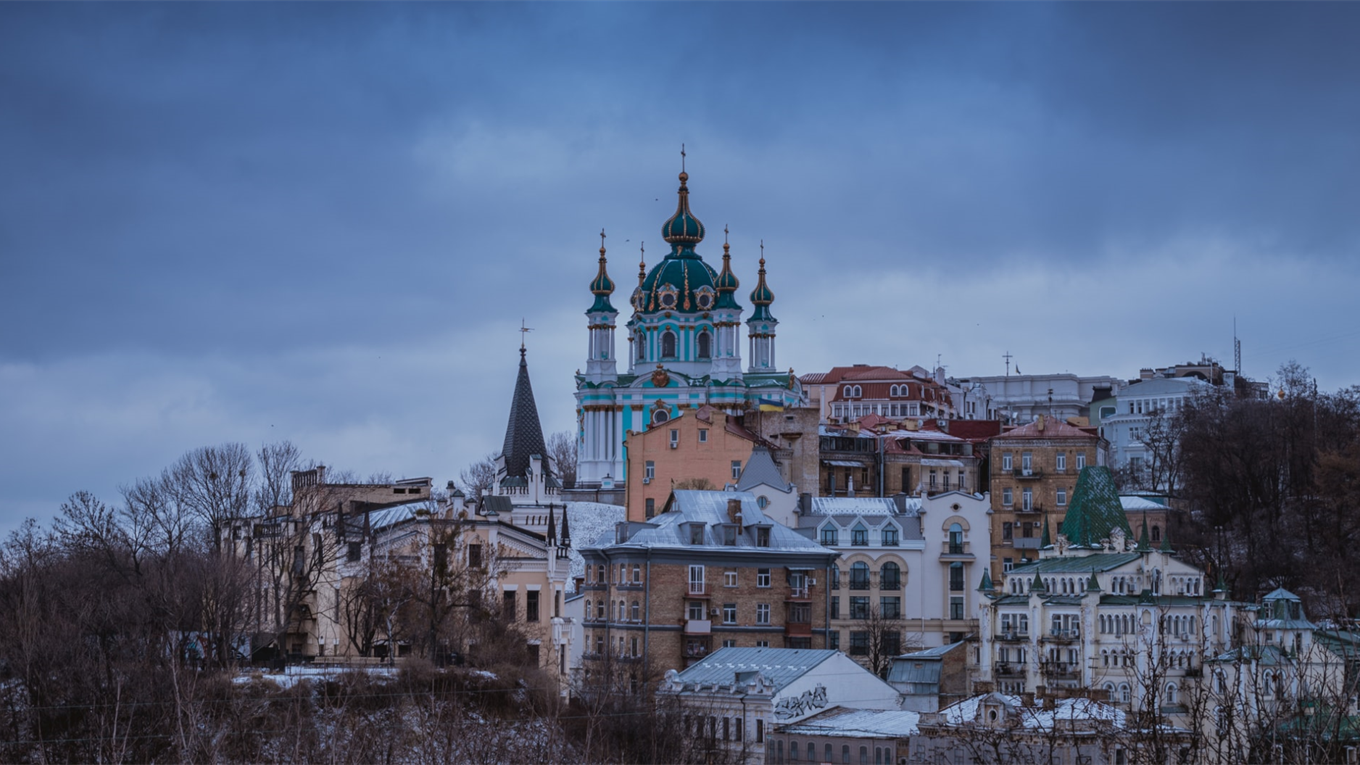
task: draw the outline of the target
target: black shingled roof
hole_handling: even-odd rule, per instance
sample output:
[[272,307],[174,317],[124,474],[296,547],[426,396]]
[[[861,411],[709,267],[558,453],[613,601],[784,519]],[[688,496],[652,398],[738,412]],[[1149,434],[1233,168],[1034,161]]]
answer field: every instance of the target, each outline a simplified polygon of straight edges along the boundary
[[527,477],[531,455],[542,455],[548,475],[552,474],[544,438],[529,377],[524,349],[521,347],[521,358],[502,452],[507,477]]

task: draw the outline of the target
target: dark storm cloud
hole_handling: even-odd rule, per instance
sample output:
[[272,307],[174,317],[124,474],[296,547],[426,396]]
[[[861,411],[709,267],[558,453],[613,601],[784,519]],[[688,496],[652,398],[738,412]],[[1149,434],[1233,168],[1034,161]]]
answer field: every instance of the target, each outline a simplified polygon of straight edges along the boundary
[[[1049,367],[1118,374],[1223,349],[1235,313],[1258,345],[1287,354],[1310,323],[1348,329],[1360,204],[1360,48],[1352,44],[1360,7],[1347,4],[455,4],[0,4],[0,347],[0,423],[24,432],[24,479],[6,477],[0,496],[47,504],[70,490],[61,442],[30,404],[63,410],[60,438],[82,438],[82,458],[104,487],[156,469],[184,449],[225,439],[299,438],[316,453],[333,446],[351,467],[447,475],[497,444],[518,319],[538,325],[535,382],[548,431],[571,426],[570,372],[582,356],[579,317],[601,225],[609,228],[610,274],[626,291],[644,239],[651,264],[665,251],[657,230],[673,208],[678,143],[688,142],[695,210],[711,231],[703,253],[717,253],[715,233],[729,222],[740,276],[749,289],[758,240],[768,241],[784,358],[804,369],[852,360],[915,364],[948,350],[955,373],[977,373],[1008,348]],[[895,304],[933,325],[929,333],[864,334],[858,300]],[[1333,350],[1317,362],[1338,385],[1359,371]],[[1074,336],[1067,310],[1091,315],[1089,336]],[[966,322],[942,294],[969,294]]]

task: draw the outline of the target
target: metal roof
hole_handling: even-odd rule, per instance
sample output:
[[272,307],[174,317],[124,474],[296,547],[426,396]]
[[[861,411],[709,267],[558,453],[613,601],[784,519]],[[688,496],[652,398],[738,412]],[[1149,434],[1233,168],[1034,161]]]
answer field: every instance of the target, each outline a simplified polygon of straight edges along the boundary
[[778,730],[787,735],[860,738],[896,738],[915,736],[919,731],[918,726],[920,714],[914,711],[894,710],[862,710],[838,707],[783,727]]
[[[821,516],[901,515],[893,498],[880,498],[866,497],[862,498],[840,497],[811,497],[810,515]],[[917,497],[905,497],[906,515],[917,515],[921,507],[921,499]]]
[[1031,576],[1035,574],[1060,573],[1086,573],[1109,571],[1140,559],[1141,554],[1136,552],[1127,553],[1099,553],[1083,556],[1072,556],[1041,559],[1031,563],[1016,566],[1009,572],[1009,576]]
[[[633,523],[631,536],[624,542],[615,542],[614,530],[601,534],[584,549],[627,548],[653,549],[664,548],[693,550],[701,546],[690,543],[689,528],[682,528],[682,524],[700,523],[704,525],[703,547],[713,550],[738,550],[744,552],[784,552],[823,553],[829,556],[838,555],[835,551],[824,547],[792,529],[772,520],[759,509],[755,495],[748,492],[688,490],[672,491],[672,500],[667,506],[667,510],[645,523]],[[733,499],[740,500],[742,520],[748,531],[737,536],[735,545],[724,545],[721,531],[716,527],[731,523],[727,513],[728,502]],[[770,526],[769,547],[756,547],[754,535],[749,526]]]
[[726,647],[712,653],[679,674],[679,681],[686,683],[696,683],[701,685],[730,684],[737,682],[737,673],[758,672],[774,686],[776,693],[822,663],[836,656],[840,652],[833,650],[813,649]]
[[756,486],[763,484],[772,486],[787,490],[790,484],[784,480],[768,450],[762,447],[756,447],[746,465],[742,470],[737,485],[738,491],[747,491]]

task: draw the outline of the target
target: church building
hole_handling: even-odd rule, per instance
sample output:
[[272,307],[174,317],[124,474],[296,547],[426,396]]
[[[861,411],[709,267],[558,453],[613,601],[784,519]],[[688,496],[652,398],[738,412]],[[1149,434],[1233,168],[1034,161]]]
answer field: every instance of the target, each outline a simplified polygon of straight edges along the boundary
[[721,271],[714,271],[695,250],[706,234],[703,224],[690,211],[687,173],[680,172],[677,212],[662,226],[663,237],[671,251],[648,272],[644,261],[639,263],[638,284],[631,295],[632,317],[625,325],[628,363],[627,373],[618,372],[614,336],[618,313],[609,300],[616,286],[607,273],[603,233],[597,277],[589,285],[595,301],[588,310],[589,350],[585,371],[576,375],[579,449],[577,487],[608,489],[625,478],[624,438],[629,431],[641,432],[705,404],[733,415],[767,406],[790,407],[803,403],[803,390],[791,370],[777,371],[775,344],[777,321],[769,309],[775,298],[766,281],[765,259],[761,256],[756,287],[748,297],[755,308],[746,322],[749,363],[742,369],[740,330],[744,310],[735,297],[740,283],[732,270],[730,248],[725,241]]

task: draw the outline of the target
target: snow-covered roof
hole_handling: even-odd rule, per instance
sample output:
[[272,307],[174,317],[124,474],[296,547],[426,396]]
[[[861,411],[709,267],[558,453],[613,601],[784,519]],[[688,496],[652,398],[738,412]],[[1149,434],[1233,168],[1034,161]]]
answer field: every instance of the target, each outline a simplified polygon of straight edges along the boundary
[[[891,498],[812,497],[810,514],[821,516],[888,515],[904,514],[899,512],[895,501]],[[918,497],[905,497],[905,515],[917,515],[921,508],[922,500]]]
[[626,519],[626,509],[622,506],[591,502],[568,502],[567,509],[569,520],[569,529],[573,542],[569,552],[570,566],[569,577],[574,588],[574,580],[578,577],[584,577],[584,560],[576,548],[583,546],[597,539],[607,531],[611,533],[617,523]]
[[778,729],[783,733],[790,735],[861,738],[885,738],[908,737],[917,735],[920,714],[914,711],[894,710],[863,710],[838,707]]
[[[675,490],[665,511],[645,523],[630,524],[631,532],[626,541],[617,544],[614,530],[599,534],[591,543],[582,546],[587,549],[622,548],[695,550],[688,528],[682,528],[682,524],[704,524],[703,546],[724,550],[823,553],[834,557],[837,553],[805,537],[801,534],[771,519],[760,510],[755,495],[750,492]],[[740,501],[742,522],[748,531],[736,536],[735,545],[725,545],[718,526],[731,523],[727,510],[729,500]],[[757,546],[755,536],[749,529],[754,526],[769,526],[769,546]]]
[[763,678],[772,684],[776,693],[822,663],[836,656],[839,652],[834,650],[752,647],[725,647],[708,655],[679,674],[678,680],[687,684],[712,685],[727,685],[738,682],[738,674],[759,672]]
[[1164,505],[1156,502],[1146,497],[1134,495],[1120,495],[1119,499],[1123,508],[1126,512],[1131,511],[1162,511],[1168,508]]
[[1005,707],[1007,714],[1016,715],[1020,725],[1031,730],[1052,730],[1056,721],[1070,722],[1101,721],[1123,728],[1127,722],[1125,712],[1113,706],[1084,698],[1055,699],[1052,709],[1022,706],[1020,697],[996,692],[968,698],[940,710],[938,719],[946,725],[964,725],[978,720],[981,707],[987,703],[998,703]]

